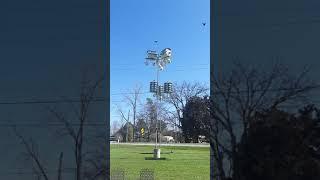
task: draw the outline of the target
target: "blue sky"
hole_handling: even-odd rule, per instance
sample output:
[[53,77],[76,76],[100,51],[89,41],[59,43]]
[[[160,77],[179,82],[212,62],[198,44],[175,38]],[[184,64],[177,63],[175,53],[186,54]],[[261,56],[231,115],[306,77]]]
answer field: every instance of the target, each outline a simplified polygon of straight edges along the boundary
[[[191,0],[178,1],[162,0],[139,0],[133,1],[115,0],[111,0],[110,31],[110,37],[111,89],[111,121],[118,120],[118,114],[115,110],[114,106],[121,103],[122,97],[121,93],[124,93],[131,89],[138,84],[142,85],[144,92],[148,92],[149,82],[156,78],[156,69],[152,66],[146,66],[144,63],[147,50],[152,49],[159,51],[168,47],[172,49],[172,63],[168,65],[166,69],[160,73],[160,83],[169,80],[173,82],[192,81],[197,81],[209,84],[210,42],[210,0],[204,0],[199,1]],[[207,22],[204,27],[201,22]],[[148,97],[152,94],[144,94]],[[155,40],[159,42],[154,43]]]

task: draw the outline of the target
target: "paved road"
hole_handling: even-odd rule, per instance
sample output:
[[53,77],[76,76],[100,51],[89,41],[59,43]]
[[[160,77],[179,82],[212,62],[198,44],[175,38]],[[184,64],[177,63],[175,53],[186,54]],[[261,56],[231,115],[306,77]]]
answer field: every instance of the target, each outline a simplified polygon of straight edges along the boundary
[[[207,143],[164,143],[160,145],[163,146],[178,146],[195,147],[209,147],[211,146]],[[153,146],[156,144],[152,143],[118,143],[121,145],[140,145],[149,146]],[[110,142],[110,144],[119,144],[116,142]]]

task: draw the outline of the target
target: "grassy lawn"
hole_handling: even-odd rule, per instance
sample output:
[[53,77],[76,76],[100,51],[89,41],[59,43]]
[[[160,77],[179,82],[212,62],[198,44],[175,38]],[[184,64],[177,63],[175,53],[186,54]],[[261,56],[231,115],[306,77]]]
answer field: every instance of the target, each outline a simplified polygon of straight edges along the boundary
[[210,172],[209,149],[208,147],[161,147],[161,158],[166,158],[166,160],[146,160],[144,158],[153,157],[153,146],[143,146],[139,145],[135,146],[131,145],[123,145],[111,144],[110,159],[111,163],[111,174],[115,168],[116,169],[121,168],[125,170],[125,174],[126,180],[135,180],[139,179],[139,174],[140,170],[144,168],[148,168],[154,170],[156,180],[174,180],[178,179],[185,180],[205,180],[210,179],[209,176]]

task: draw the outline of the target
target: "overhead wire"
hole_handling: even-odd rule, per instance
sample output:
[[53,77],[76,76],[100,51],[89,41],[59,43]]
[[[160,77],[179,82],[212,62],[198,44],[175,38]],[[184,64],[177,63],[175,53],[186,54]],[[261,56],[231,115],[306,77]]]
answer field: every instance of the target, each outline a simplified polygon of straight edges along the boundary
[[[64,126],[64,124],[62,123],[47,123],[49,124],[34,123],[18,124],[2,123],[1,125],[0,123],[0,127],[9,127],[16,126],[33,127],[41,127],[58,126]],[[275,92],[293,90],[299,90],[299,88],[280,88],[276,89],[270,89],[267,91],[271,92]],[[104,126],[107,124],[101,123],[87,123],[83,125],[86,126]],[[72,123],[69,125],[76,126],[80,125],[80,123]],[[320,103],[320,100],[313,100],[310,102],[316,103]],[[15,102],[15,104],[21,103],[26,104],[31,102],[29,102]],[[284,105],[281,107],[293,107],[293,105]],[[241,93],[245,93],[248,91],[242,90],[244,91],[240,91]],[[0,102],[0,104],[8,104],[7,102],[3,103],[4,102]],[[119,117],[121,116],[117,116],[113,115],[109,117]],[[257,92],[260,91],[265,91],[263,90],[257,90]],[[212,93],[215,94],[220,94],[218,93]],[[34,102],[32,102],[30,103],[33,104]],[[37,103],[42,103],[40,102],[36,102]],[[237,92],[233,92],[231,93],[235,93]],[[49,102],[47,101],[46,101],[44,102]]]

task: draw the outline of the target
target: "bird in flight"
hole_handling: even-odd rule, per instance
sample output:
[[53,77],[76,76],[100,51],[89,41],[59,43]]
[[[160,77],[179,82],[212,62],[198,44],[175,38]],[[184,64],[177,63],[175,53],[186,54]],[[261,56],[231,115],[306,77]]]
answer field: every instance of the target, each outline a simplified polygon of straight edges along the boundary
[[202,25],[205,26],[206,24],[207,23],[203,22]]

